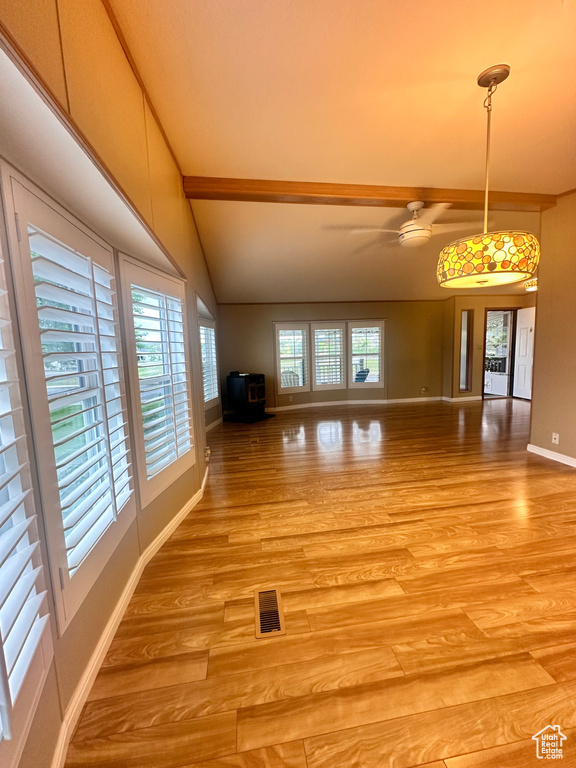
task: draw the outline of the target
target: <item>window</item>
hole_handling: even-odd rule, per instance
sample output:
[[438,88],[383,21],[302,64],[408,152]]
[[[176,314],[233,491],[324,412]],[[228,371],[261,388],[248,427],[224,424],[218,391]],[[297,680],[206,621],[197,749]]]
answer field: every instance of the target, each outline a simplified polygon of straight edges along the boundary
[[312,326],[313,340],[313,367],[314,377],[313,386],[314,390],[328,389],[333,390],[346,388],[345,377],[344,348],[345,330],[345,324],[323,324]]
[[200,333],[204,399],[205,407],[210,407],[218,402],[219,398],[218,376],[216,346],[215,331],[214,324],[207,321],[201,320],[199,329]]
[[52,646],[43,569],[32,490],[25,426],[19,387],[19,374],[16,361],[4,264],[0,259],[0,764],[7,767],[14,765],[26,734],[27,721],[37,702],[52,656]]
[[57,618],[62,633],[135,516],[132,477],[112,253],[110,248],[32,193],[13,180],[14,200],[20,229],[19,258],[13,261],[21,324],[27,335],[24,351],[35,443],[43,450],[38,468],[54,583],[62,588],[56,591]]
[[277,372],[278,390],[281,394],[300,391],[310,391],[309,377],[308,348],[309,325],[276,324]]
[[115,330],[115,312],[113,304],[112,275],[90,259],[68,249],[29,225],[28,231],[48,399],[59,496],[64,527],[65,548],[69,575],[73,576],[107,529],[114,521],[131,494],[128,441],[125,404],[120,385],[119,350]]
[[[275,323],[276,341],[276,365],[279,394],[310,390],[308,348],[311,337],[312,385],[313,390],[336,390],[350,388],[384,388],[383,363],[383,342],[384,320],[347,322],[337,321],[298,324]],[[349,359],[347,378],[345,371]]]
[[129,343],[132,374],[132,395],[138,439],[139,479],[143,499],[146,504],[157,495],[194,462],[191,397],[184,304],[184,284],[180,281],[144,267],[126,258],[121,262],[125,281],[124,290],[125,308],[130,320]]
[[383,387],[382,356],[383,340],[383,321],[378,321],[361,322],[349,323],[350,375],[350,387],[356,388],[373,387]]
[[472,339],[473,317],[473,310],[462,310],[461,317],[460,359],[460,367],[459,390],[461,392],[471,390],[472,356]]

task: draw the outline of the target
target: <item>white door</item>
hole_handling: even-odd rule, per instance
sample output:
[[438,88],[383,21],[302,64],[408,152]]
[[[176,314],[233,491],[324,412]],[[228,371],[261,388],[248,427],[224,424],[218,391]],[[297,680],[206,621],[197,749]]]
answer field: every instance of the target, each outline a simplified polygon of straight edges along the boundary
[[535,306],[530,308],[520,309],[517,312],[516,349],[514,371],[514,387],[513,396],[527,399],[531,399],[533,359],[535,315]]

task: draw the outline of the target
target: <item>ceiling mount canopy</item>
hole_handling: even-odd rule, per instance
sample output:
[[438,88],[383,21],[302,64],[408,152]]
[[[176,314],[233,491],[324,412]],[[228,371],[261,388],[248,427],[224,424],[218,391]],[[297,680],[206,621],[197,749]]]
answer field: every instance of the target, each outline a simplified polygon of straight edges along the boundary
[[444,247],[440,253],[437,270],[438,281],[441,286],[451,288],[482,288],[510,284],[531,278],[537,268],[540,254],[540,247],[537,239],[532,233],[521,231],[510,231],[488,232],[488,207],[490,152],[492,97],[500,83],[506,79],[510,72],[510,67],[504,63],[489,68],[480,74],[477,81],[479,86],[489,90],[483,104],[487,113],[486,162],[484,204],[484,229],[483,233],[455,241]]

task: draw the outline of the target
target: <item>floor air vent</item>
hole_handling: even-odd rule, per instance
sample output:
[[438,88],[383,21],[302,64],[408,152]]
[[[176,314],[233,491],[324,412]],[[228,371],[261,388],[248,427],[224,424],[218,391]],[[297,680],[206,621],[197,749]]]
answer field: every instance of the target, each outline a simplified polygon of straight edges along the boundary
[[282,606],[280,591],[276,588],[261,590],[255,591],[255,630],[256,638],[265,638],[267,637],[286,634],[286,630]]

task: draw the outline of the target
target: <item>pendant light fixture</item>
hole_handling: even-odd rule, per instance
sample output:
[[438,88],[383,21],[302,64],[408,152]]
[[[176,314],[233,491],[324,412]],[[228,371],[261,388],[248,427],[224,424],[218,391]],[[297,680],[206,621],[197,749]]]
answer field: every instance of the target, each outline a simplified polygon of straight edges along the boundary
[[534,292],[538,290],[538,280],[539,279],[536,278],[529,280],[524,283],[524,289],[528,292]]
[[491,116],[492,108],[492,97],[498,85],[508,77],[510,70],[509,65],[501,64],[489,68],[478,76],[478,85],[489,90],[483,105],[487,112],[487,127],[484,214],[484,233],[454,241],[443,248],[439,256],[437,275],[439,285],[449,288],[481,288],[503,285],[522,281],[532,277],[537,268],[540,254],[540,246],[534,234],[522,231],[509,231],[487,232],[489,181]]

